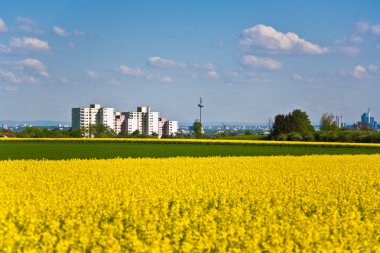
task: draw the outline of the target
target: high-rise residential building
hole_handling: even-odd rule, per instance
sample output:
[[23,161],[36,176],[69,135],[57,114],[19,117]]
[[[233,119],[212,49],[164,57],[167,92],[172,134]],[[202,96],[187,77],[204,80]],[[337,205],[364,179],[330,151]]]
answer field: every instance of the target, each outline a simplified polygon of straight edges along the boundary
[[164,125],[163,132],[163,136],[173,136],[177,134],[178,132],[178,121],[166,121]]
[[137,107],[137,112],[127,112],[121,113],[126,116],[125,117],[125,122],[124,123],[126,127],[123,129],[127,132],[124,133],[130,134],[137,130],[138,130],[140,134],[149,135],[155,134],[159,134],[159,112],[152,112],[149,106],[140,106],[142,107]]
[[[146,135],[152,135],[157,134],[159,137],[164,136],[170,136],[175,135],[178,131],[178,121],[169,121],[164,118],[159,118],[159,112],[152,112],[149,106],[145,106],[137,107],[137,112],[115,112],[115,108],[109,108],[103,107],[99,104],[91,104],[90,107],[72,108],[72,130],[83,129],[87,129],[92,125],[103,124],[114,130],[116,134],[131,134],[137,131],[141,134]],[[85,134],[85,137],[91,137],[89,136]]]
[[177,134],[178,132],[178,121],[172,121],[168,120],[165,118],[159,118],[159,133],[158,131],[159,137],[163,137],[173,136]]
[[115,108],[109,108],[103,107],[99,104],[92,104],[88,107],[72,108],[72,128],[73,130],[89,128],[91,125],[96,125],[101,124],[107,126],[114,131],[115,127]]
[[165,118],[159,118],[158,124],[158,128],[159,132],[158,131],[158,136],[161,137],[164,135],[164,126],[166,121],[167,123],[167,119]]
[[122,132],[123,130],[123,124],[125,120],[125,115],[123,115],[119,112],[115,112],[115,125],[114,130],[116,134],[118,134]]
[[345,127],[345,125],[343,121],[343,116],[341,115],[337,116],[336,115],[336,119],[335,122],[338,127],[341,128]]

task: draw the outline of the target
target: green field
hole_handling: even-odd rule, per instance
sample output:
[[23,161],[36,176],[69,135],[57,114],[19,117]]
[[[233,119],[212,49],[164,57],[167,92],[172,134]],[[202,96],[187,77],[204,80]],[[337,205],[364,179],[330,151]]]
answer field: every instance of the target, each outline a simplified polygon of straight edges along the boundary
[[77,158],[81,159],[88,158],[112,158],[119,157],[123,158],[132,157],[155,157],[153,158],[185,156],[196,157],[219,156],[260,156],[283,155],[300,155],[323,154],[376,154],[380,153],[380,148],[368,147],[336,147],[304,146],[253,145],[233,144],[199,144],[184,143],[180,144],[172,143],[148,143],[96,142],[68,142],[52,141],[46,142],[22,141],[12,142],[0,142],[0,160],[15,159],[47,159],[56,160]]

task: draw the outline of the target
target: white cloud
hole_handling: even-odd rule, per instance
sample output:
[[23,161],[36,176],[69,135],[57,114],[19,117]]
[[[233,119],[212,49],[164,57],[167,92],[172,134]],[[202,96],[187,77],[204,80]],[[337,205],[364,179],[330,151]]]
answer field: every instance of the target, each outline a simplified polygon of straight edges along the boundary
[[373,25],[371,28],[373,34],[380,35],[380,24],[375,24],[377,25]]
[[99,75],[96,71],[86,70],[85,72],[88,77],[94,79],[98,78],[99,76]]
[[72,34],[79,36],[84,36],[89,35],[91,34],[88,34],[82,31],[74,31]]
[[342,53],[348,56],[354,57],[358,55],[359,55],[360,51],[360,49],[356,47],[348,46],[344,46],[346,47],[341,47],[340,50]]
[[33,20],[29,18],[25,17],[18,17],[17,16],[16,21],[19,25],[18,29],[23,32],[28,32],[40,34],[44,32],[39,28],[38,23]]
[[248,71],[244,69],[238,69],[228,73],[227,72],[226,80],[233,83],[242,83],[240,82],[249,83],[270,83],[272,80],[262,73],[252,71]]
[[16,38],[13,37],[10,42],[10,46],[13,48],[17,48],[29,50],[35,51],[33,50],[40,51],[46,51],[50,49],[49,46],[48,42],[41,40],[37,38],[32,37]]
[[70,42],[66,45],[70,48],[75,48],[75,43],[71,42]]
[[368,72],[369,72],[373,74],[380,74],[380,66],[371,64],[371,65],[368,66]]
[[348,71],[342,70],[337,72],[323,73],[317,73],[300,74],[296,73],[291,76],[294,81],[313,82],[318,82],[339,81],[346,80],[354,78],[360,80],[365,80],[374,79],[380,77],[380,66],[371,64],[367,66],[359,65],[356,66],[352,69]]
[[348,40],[352,43],[357,44],[359,44],[363,42],[363,38],[358,35],[354,34],[355,35],[350,36]]
[[214,64],[210,63],[192,63],[191,66],[196,69],[209,70],[207,71],[214,70],[216,69],[216,66]]
[[303,75],[295,73],[295,74],[292,75],[292,79],[295,81],[304,82],[315,82],[326,81],[330,81],[335,78],[330,74],[323,75],[317,74],[303,74]]
[[363,42],[363,38],[360,36],[356,34],[354,34],[341,40],[337,40],[336,43],[337,44],[342,45],[359,44]]
[[304,78],[302,78],[304,77],[298,74],[293,74],[292,76],[293,80],[298,81],[303,81]]
[[121,84],[121,83],[118,79],[114,78],[112,78],[106,82],[107,85],[116,86]]
[[121,65],[119,68],[120,72],[124,74],[124,75],[136,77],[141,77],[145,75],[143,71],[139,68],[131,68],[125,65]]
[[207,76],[212,79],[216,80],[219,79],[219,73],[218,75],[217,71],[213,70],[211,70],[207,72]]
[[262,67],[273,70],[277,70],[282,68],[282,63],[273,59],[264,57],[257,57],[253,55],[244,55],[242,61],[242,65],[247,66]]
[[19,84],[24,83],[32,84],[37,83],[43,78],[45,79],[49,77],[49,73],[43,63],[36,59],[30,58],[15,62],[0,62],[0,77],[8,82]]
[[361,65],[357,65],[351,72],[350,74],[357,79],[369,79],[379,77],[380,73],[380,66],[372,64],[366,67]]
[[132,68],[125,65],[121,65],[119,66],[119,70],[123,75],[139,78],[143,78],[147,80],[163,82],[164,83],[172,83],[173,81],[173,79],[171,77],[167,76],[162,77],[161,75],[157,73],[153,73],[146,71],[143,70],[137,67],[138,68]]
[[15,75],[15,73],[8,71],[0,69],[0,77],[1,77],[6,80],[13,83],[20,83],[22,80],[18,77]]
[[362,22],[358,22],[356,25],[357,30],[362,33],[364,33],[370,30],[370,25],[366,22],[360,21]]
[[297,34],[288,32],[289,33],[283,33],[276,30],[272,27],[260,24],[250,28],[244,30],[240,37],[240,45],[246,48],[251,48],[256,46],[264,48],[270,51],[278,52],[295,53],[317,55],[324,54],[329,52],[328,48],[317,45],[300,38]]
[[223,48],[224,46],[224,42],[222,41],[217,41],[212,43],[212,47],[217,48]]
[[63,28],[59,26],[53,26],[52,30],[54,34],[60,37],[66,37],[74,35],[77,36],[83,36],[88,35],[85,32],[81,31],[77,31],[77,30],[72,32],[68,31]]
[[0,68],[0,77],[1,77],[7,81],[13,83],[18,83],[16,84],[23,83],[30,83],[30,84],[39,82],[37,81],[39,80],[32,75],[27,75],[21,72],[17,73],[11,72],[13,71],[1,70]]
[[0,32],[6,32],[8,30],[6,25],[3,19],[0,18]]
[[66,32],[63,28],[56,26],[54,26],[53,29],[53,33],[58,36],[62,37],[66,37],[70,35],[70,33]]
[[356,24],[357,31],[361,33],[371,33],[375,35],[380,35],[380,24],[372,24],[368,22],[365,22],[361,21]]
[[358,65],[352,70],[351,74],[357,79],[364,79],[368,77],[368,73],[365,67],[361,66],[362,65]]
[[161,68],[185,68],[186,66],[186,64],[182,62],[169,59],[165,59],[157,56],[153,56],[148,58],[147,63],[148,65]]
[[40,75],[44,77],[49,77],[49,75],[46,68],[43,63],[36,59],[34,59],[28,58],[30,59],[26,59],[20,62],[20,64],[24,67],[28,69],[33,70]]
[[0,54],[7,54],[12,53],[12,49],[4,45],[0,44]]
[[159,80],[164,83],[173,83],[173,79],[171,77],[167,76],[164,77]]
[[18,87],[12,86],[6,86],[3,88],[0,89],[3,90],[7,92],[17,92],[19,90]]
[[58,80],[62,83],[67,83],[68,81],[69,80],[65,77],[62,77]]

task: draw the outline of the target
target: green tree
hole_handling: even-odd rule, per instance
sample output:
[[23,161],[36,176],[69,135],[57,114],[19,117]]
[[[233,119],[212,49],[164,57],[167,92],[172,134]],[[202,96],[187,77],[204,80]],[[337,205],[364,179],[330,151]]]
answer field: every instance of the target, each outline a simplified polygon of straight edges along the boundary
[[195,122],[194,120],[193,126],[193,130],[195,134],[196,137],[198,138],[202,136],[203,132],[203,127],[201,122],[197,120]]
[[244,133],[244,135],[251,135],[254,133],[250,130],[245,130]]
[[294,111],[293,109],[292,115],[294,118],[295,123],[296,127],[296,131],[294,132],[299,132],[303,133],[308,132],[315,132],[315,130],[310,121],[309,117],[306,112],[302,111],[299,109],[295,109]]
[[94,125],[90,125],[89,127],[83,128],[81,130],[82,136],[93,138],[93,137],[98,138],[108,138],[115,137],[116,135],[116,134],[109,126],[101,124],[96,124]]
[[293,133],[300,133],[303,135],[307,134],[308,135],[316,133],[313,126],[312,126],[308,116],[306,112],[297,109],[292,112],[286,115],[280,114],[276,115],[274,121],[271,131],[270,136],[273,138],[278,139],[281,135],[286,134]]
[[135,131],[131,133],[131,136],[135,137],[140,135],[140,131],[139,130],[135,130]]
[[41,129],[34,127],[25,127],[20,131],[16,133],[16,136],[20,138],[44,138],[43,133]]
[[68,136],[71,137],[75,138],[79,138],[83,137],[81,129],[72,130],[72,128],[69,132],[68,130]]
[[331,113],[324,113],[321,118],[320,121],[320,127],[321,131],[334,131],[338,129],[338,127],[335,122],[334,119],[334,115]]

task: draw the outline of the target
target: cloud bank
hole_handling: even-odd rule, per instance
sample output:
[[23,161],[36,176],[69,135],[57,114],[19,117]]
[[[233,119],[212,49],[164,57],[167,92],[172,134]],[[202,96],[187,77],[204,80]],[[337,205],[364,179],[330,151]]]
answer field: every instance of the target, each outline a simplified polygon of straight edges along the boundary
[[297,34],[289,32],[287,33],[283,33],[276,30],[273,27],[260,24],[244,30],[241,35],[239,42],[242,47],[251,49],[257,47],[263,48],[272,52],[285,53],[291,54],[294,53],[300,54],[319,55],[328,53],[329,49],[310,42],[304,39],[300,38]]
[[242,57],[242,62],[241,62],[243,66],[248,66],[261,67],[272,70],[277,70],[282,68],[282,63],[273,59],[265,57],[258,57],[254,55],[246,55]]

